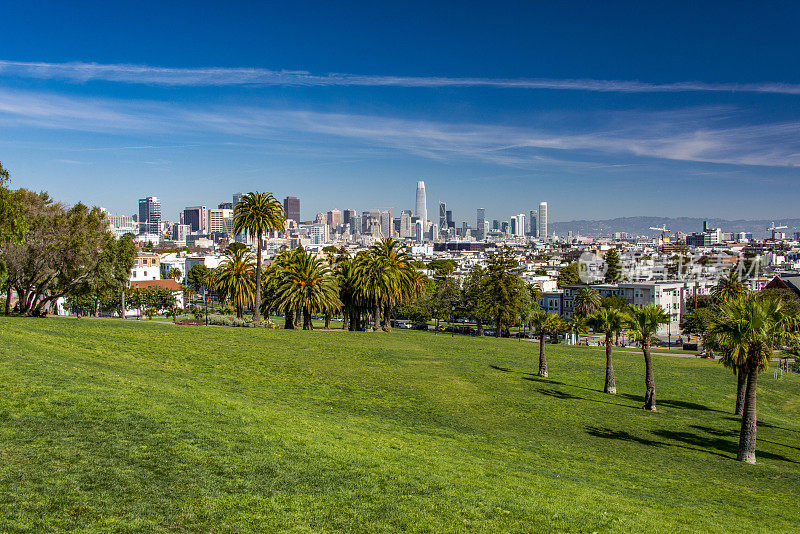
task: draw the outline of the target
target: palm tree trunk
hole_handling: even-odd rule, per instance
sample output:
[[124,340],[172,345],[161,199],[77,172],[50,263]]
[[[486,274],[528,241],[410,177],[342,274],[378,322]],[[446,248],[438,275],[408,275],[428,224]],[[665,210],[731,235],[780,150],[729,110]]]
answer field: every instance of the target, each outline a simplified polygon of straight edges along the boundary
[[262,254],[261,241],[262,235],[259,231],[257,238],[256,271],[255,303],[252,322],[257,325],[261,320],[260,308],[261,304],[261,277],[262,271],[261,258]]
[[539,334],[539,369],[538,376],[546,378],[548,377],[547,361],[545,355],[545,333],[542,329]]
[[284,325],[284,329],[294,329],[294,313],[291,308],[287,308],[284,313],[285,321]]
[[747,376],[745,372],[741,369],[737,369],[737,397],[736,402],[735,415],[743,416],[743,411],[745,399]]
[[301,308],[298,306],[295,310],[294,326],[298,327],[300,326],[301,312]]
[[606,365],[605,388],[605,393],[610,394],[616,394],[615,378],[612,359],[612,347],[613,339],[612,334],[608,333],[606,336]]
[[646,388],[644,409],[652,411],[657,411],[656,403],[655,386],[654,375],[651,355],[650,352],[650,343],[648,339],[642,343],[642,347],[645,361],[645,380]]
[[757,415],[756,406],[756,393],[758,372],[757,368],[751,368],[747,375],[746,391],[742,419],[737,460],[747,463],[756,464]]
[[380,306],[379,301],[375,298],[373,309],[373,330],[378,331],[380,324]]
[[343,313],[343,321],[342,330],[347,331],[349,326],[349,316],[350,314],[349,310],[345,309]]
[[391,324],[391,305],[387,302],[384,307],[384,321],[383,330],[388,333],[392,331]]
[[303,330],[312,330],[313,326],[311,318],[311,313],[309,307],[304,307],[302,312],[303,314]]
[[330,311],[326,311],[325,316],[325,324],[324,328],[327,330],[331,329],[330,328],[331,317],[331,313]]

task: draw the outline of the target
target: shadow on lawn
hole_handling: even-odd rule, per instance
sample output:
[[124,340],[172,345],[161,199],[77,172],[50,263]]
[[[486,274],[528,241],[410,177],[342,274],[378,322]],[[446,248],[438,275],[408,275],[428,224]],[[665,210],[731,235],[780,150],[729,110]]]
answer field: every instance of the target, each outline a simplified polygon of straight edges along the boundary
[[[724,439],[718,436],[709,437],[690,432],[667,430],[654,430],[651,434],[676,443],[655,440],[637,436],[623,430],[615,430],[604,427],[589,426],[586,431],[590,436],[637,443],[645,445],[675,447],[712,454],[722,457],[735,459],[738,451],[738,440]],[[765,458],[793,463],[799,463],[784,456],[759,450],[756,455],[761,458]],[[723,432],[715,429],[708,429],[715,433]],[[708,428],[692,425],[693,428]]]
[[538,374],[525,371],[519,371],[490,364],[489,367],[495,370],[501,371],[503,372],[524,375],[522,379],[531,381],[577,388],[598,393],[603,393],[602,389],[591,388],[575,384],[569,384],[548,378],[538,376]]
[[[697,403],[680,400],[673,400],[657,399],[656,404],[668,407],[682,409],[688,409],[706,411],[712,411],[721,413],[725,413],[725,412]],[[641,395],[629,394],[625,393],[620,396],[636,401],[640,403],[644,403],[644,397]]]

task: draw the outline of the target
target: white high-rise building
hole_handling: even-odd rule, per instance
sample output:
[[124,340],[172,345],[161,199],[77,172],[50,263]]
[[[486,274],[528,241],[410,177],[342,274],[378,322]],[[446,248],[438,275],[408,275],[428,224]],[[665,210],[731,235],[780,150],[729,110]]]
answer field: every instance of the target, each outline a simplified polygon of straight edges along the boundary
[[538,238],[547,240],[548,236],[548,207],[547,202],[540,202],[539,206],[538,215]]
[[418,181],[416,189],[416,208],[415,215],[422,223],[423,229],[425,228],[427,220],[428,220],[427,215],[426,194],[424,181]]

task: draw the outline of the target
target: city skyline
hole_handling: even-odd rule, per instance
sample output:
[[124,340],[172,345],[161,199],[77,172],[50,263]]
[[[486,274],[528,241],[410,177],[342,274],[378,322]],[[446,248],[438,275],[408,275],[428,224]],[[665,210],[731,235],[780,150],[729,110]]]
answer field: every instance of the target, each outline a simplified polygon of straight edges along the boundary
[[[665,6],[583,4],[572,11],[537,4],[510,10],[486,7],[453,15],[452,10],[422,5],[372,9],[336,9],[320,2],[309,11],[289,6],[253,6],[251,10],[209,9],[194,13],[169,5],[148,16],[122,5],[107,10],[89,2],[74,6],[53,6],[44,12],[22,2],[8,7],[0,69],[0,160],[12,172],[13,186],[44,190],[65,203],[86,202],[126,215],[135,211],[128,200],[159,195],[164,213],[175,214],[187,206],[213,205],[232,191],[267,190],[282,198],[293,195],[303,198],[304,218],[335,207],[400,205],[398,209],[415,208],[405,191],[408,181],[424,179],[430,200],[444,199],[459,221],[473,221],[478,206],[494,214],[526,214],[544,197],[559,207],[557,221],[643,215],[736,218],[787,218],[794,215],[800,194],[795,192],[800,162],[800,75],[785,67],[800,59],[792,38],[800,7],[787,5],[768,10],[726,10],[723,4],[706,3],[687,17],[681,8]],[[185,36],[197,32],[216,35],[212,42],[185,47]],[[426,16],[408,17],[415,8]]]

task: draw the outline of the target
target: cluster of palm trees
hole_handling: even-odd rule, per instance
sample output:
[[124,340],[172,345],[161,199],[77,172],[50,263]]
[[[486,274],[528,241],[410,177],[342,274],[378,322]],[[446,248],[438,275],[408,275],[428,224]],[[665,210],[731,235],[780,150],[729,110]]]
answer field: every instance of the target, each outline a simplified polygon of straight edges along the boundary
[[567,321],[555,314],[536,308],[529,317],[530,325],[537,330],[539,338],[539,377],[548,377],[547,362],[545,352],[545,339],[547,335],[563,332],[586,333],[590,327],[595,333],[602,333],[605,337],[606,366],[604,392],[610,394],[616,394],[616,388],[612,354],[615,340],[622,332],[639,342],[645,361],[645,392],[643,409],[657,411],[654,373],[651,355],[651,347],[660,326],[669,322],[669,316],[660,306],[650,305],[639,307],[630,306],[625,309],[602,306],[602,301],[597,290],[591,287],[584,287],[577,290],[573,303],[573,317]]
[[360,330],[370,327],[390,331],[393,311],[398,304],[414,299],[423,287],[424,275],[414,268],[401,243],[393,239],[383,239],[367,250],[352,256],[343,251],[323,258],[310,253],[302,247],[280,252],[270,264],[260,270],[257,258],[242,244],[233,244],[226,249],[224,259],[216,270],[210,272],[208,287],[214,287],[223,303],[230,302],[240,319],[248,307],[253,309],[254,321],[261,322],[260,315],[284,314],[284,328],[293,329],[301,325],[304,330],[313,329],[312,316],[325,315],[325,327],[329,329],[332,316],[337,313],[343,315],[343,329]]

